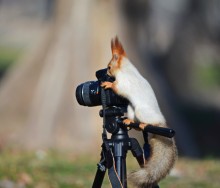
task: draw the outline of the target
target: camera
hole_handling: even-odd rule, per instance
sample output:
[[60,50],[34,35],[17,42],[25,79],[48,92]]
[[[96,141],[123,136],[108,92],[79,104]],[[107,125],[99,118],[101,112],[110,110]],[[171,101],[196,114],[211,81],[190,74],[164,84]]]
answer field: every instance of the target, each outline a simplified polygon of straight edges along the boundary
[[[96,76],[98,80],[96,81],[90,81],[83,83],[78,86],[77,86],[75,94],[77,100],[80,105],[92,107],[95,106],[102,105],[101,92],[101,88],[100,84],[105,81],[114,82],[115,79],[107,74],[107,69],[102,69],[97,71],[96,72]],[[105,91],[106,100],[106,104],[109,108],[109,106],[116,106],[121,107],[127,106],[128,102],[126,99],[121,97],[117,95],[110,89],[106,90]]]

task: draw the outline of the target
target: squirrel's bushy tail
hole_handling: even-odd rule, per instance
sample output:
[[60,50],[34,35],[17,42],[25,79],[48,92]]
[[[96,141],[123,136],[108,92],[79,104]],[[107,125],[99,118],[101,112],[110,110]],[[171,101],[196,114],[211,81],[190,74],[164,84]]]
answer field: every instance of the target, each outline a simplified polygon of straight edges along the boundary
[[160,180],[166,176],[174,165],[177,155],[177,151],[174,139],[156,135],[153,135],[149,142],[151,149],[151,153],[149,159],[145,162],[145,166],[141,169],[138,171],[133,172],[128,176],[128,180],[135,186],[139,188],[153,188]]

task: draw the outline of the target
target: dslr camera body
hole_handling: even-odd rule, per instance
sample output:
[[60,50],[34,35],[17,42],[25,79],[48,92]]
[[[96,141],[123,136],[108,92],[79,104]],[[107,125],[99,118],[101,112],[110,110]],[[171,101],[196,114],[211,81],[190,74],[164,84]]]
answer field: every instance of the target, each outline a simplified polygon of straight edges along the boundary
[[[97,71],[96,72],[96,76],[98,80],[96,81],[88,81],[79,85],[76,90],[76,98],[79,104],[85,106],[93,107],[94,106],[102,105],[101,90],[102,90],[101,85],[100,87],[101,82],[107,81],[111,82],[115,81],[115,79],[107,74],[107,69],[101,69]],[[127,106],[128,102],[127,100],[115,94],[112,90],[108,89],[109,90],[104,90],[105,92],[106,100],[106,104],[108,107],[111,106]]]
[[107,74],[107,69],[101,69],[97,71],[96,72],[96,76],[98,80],[96,81],[88,81],[77,86],[76,93],[75,93],[77,101],[81,105],[90,107],[102,105],[103,109],[99,112],[100,117],[104,117],[105,119],[105,127],[108,132],[112,134],[116,134],[119,130],[119,126],[122,122],[122,120],[121,116],[123,116],[127,112],[128,100],[115,94],[110,88],[106,90],[100,86],[102,82],[106,81],[113,82],[115,81],[115,79]]

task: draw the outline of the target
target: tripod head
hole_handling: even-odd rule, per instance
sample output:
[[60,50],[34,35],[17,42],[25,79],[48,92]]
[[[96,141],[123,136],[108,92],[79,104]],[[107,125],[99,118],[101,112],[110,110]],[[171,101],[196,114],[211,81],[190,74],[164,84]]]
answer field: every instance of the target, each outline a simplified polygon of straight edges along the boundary
[[[120,116],[124,116],[124,113],[126,113],[126,108],[128,107],[119,107],[113,106],[111,107],[107,107],[109,108],[100,110],[99,114],[102,119],[105,113],[105,127],[105,128],[108,132],[112,134],[116,134],[119,130],[120,126],[121,128],[121,123],[122,117]],[[103,111],[105,110],[105,112]]]
[[[125,127],[122,120],[125,119],[120,117],[123,116],[126,111],[126,108],[124,107],[111,107],[105,110],[106,116],[106,123],[105,127],[108,132],[114,134],[118,131],[120,126],[122,125]],[[157,127],[150,125],[149,125],[145,127],[144,132],[147,133],[151,133],[156,134],[170,138],[171,138],[175,135],[175,131],[172,129],[161,127]],[[128,126],[131,128],[138,128],[139,126],[139,124],[137,123],[133,123]],[[100,110],[100,114],[99,112],[100,117],[103,117],[103,110]]]

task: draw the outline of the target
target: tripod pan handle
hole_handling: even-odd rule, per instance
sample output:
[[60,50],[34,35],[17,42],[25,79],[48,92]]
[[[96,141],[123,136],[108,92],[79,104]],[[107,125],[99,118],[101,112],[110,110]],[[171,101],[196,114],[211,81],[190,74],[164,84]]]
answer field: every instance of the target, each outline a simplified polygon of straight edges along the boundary
[[144,128],[144,132],[148,132],[151,133],[156,134],[170,138],[174,137],[175,133],[176,132],[172,129],[168,128],[160,127],[149,125]]

